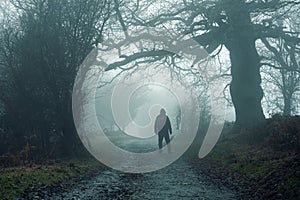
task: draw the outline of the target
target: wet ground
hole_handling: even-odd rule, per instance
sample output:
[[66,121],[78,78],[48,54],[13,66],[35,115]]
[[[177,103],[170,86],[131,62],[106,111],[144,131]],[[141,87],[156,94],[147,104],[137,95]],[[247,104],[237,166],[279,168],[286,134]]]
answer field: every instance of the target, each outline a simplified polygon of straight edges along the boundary
[[[174,199],[199,199],[216,200],[220,199],[224,200],[239,199],[252,199],[254,198],[243,197],[242,193],[235,190],[226,185],[216,178],[213,178],[204,173],[200,166],[193,164],[188,158],[182,157],[170,165],[160,170],[148,173],[140,174],[132,174],[120,172],[112,169],[107,168],[93,176],[70,184],[63,184],[55,186],[46,186],[43,188],[39,188],[25,195],[22,199],[76,199],[80,200],[109,199]],[[125,143],[121,141],[118,145],[122,147],[133,148],[136,150],[141,143],[141,142],[132,140]],[[152,142],[148,142],[147,145],[141,145],[151,150],[156,148],[156,139],[152,139]]]
[[79,199],[83,200],[102,199],[184,199],[209,199],[213,200],[222,199],[240,199],[239,194],[220,183],[216,185],[216,180],[211,180],[211,178],[201,173],[198,168],[193,167],[186,159],[182,158],[171,165],[161,170],[144,174],[130,174],[108,169],[94,176],[69,185],[62,185],[55,187],[47,187],[38,189],[24,197],[26,199]]

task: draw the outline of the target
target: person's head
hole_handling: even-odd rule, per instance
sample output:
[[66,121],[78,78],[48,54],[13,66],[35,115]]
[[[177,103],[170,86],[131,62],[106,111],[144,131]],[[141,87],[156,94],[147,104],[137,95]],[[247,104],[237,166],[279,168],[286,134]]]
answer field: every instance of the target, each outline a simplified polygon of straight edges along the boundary
[[166,113],[165,109],[162,108],[160,111],[161,116],[162,115],[166,115]]

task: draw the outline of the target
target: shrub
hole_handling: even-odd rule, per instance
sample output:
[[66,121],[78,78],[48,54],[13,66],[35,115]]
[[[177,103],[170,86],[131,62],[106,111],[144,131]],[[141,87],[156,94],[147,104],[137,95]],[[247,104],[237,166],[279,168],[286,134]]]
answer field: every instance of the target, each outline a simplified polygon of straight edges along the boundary
[[282,116],[278,114],[277,114],[272,117],[272,118],[267,120],[266,128],[266,132],[268,136],[268,137],[267,141],[272,148],[276,150],[284,150],[291,151],[299,153],[300,145],[300,116]]

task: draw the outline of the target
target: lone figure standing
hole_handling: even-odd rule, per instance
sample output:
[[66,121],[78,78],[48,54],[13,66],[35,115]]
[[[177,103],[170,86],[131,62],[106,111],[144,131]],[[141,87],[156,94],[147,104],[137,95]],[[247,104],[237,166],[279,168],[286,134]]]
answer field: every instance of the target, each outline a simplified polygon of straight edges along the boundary
[[[155,121],[155,125],[154,128],[155,134],[158,134],[158,143],[159,149],[162,149],[162,144],[164,138],[166,142],[168,145],[170,142],[170,138],[169,133],[172,134],[172,130],[171,125],[169,118],[166,114],[165,108],[164,110],[163,107],[160,111],[160,113],[157,117]],[[169,153],[170,151],[170,144],[168,147]]]

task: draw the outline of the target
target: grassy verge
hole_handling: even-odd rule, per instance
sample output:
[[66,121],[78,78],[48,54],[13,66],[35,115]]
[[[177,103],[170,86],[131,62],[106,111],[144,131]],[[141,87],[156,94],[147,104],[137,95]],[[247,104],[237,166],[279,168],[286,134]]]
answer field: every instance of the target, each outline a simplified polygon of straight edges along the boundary
[[12,199],[17,196],[21,195],[24,191],[32,188],[46,185],[57,184],[69,180],[69,179],[79,177],[86,173],[103,167],[100,163],[92,159],[83,161],[73,160],[58,162],[50,162],[44,165],[38,165],[26,166],[11,168],[1,169],[0,180],[0,199]]
[[226,168],[230,170],[238,173],[246,177],[250,180],[253,189],[260,192],[267,199],[300,199],[300,163],[299,154],[292,152],[281,150],[274,150],[265,142],[266,138],[260,138],[257,136],[255,141],[255,134],[227,134],[221,138],[213,150],[209,155],[208,158],[221,164]]

